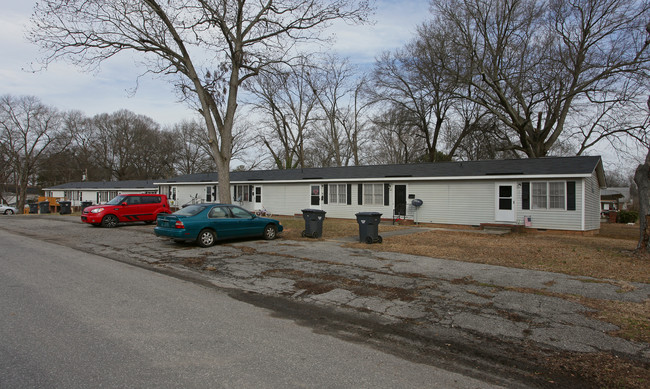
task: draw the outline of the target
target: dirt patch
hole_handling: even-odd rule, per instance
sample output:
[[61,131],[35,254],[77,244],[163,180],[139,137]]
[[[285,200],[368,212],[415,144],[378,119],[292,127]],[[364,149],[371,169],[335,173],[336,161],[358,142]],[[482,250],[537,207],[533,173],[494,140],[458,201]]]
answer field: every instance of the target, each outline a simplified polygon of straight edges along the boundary
[[619,356],[603,353],[559,353],[546,358],[545,365],[553,372],[565,375],[570,375],[576,377],[582,381],[589,384],[590,387],[611,388],[647,388],[650,381],[650,365],[638,363]]
[[500,289],[524,293],[538,294],[553,297],[560,298],[578,303],[596,311],[594,312],[585,312],[584,315],[616,325],[620,329],[609,334],[629,340],[646,343],[650,343],[650,299],[640,303],[607,300],[588,298],[582,296],[558,293],[538,289],[522,288],[509,288],[501,287]]
[[343,276],[332,274],[322,274],[308,273],[292,269],[274,269],[263,272],[263,275],[279,276],[289,278],[296,280],[295,288],[305,290],[307,294],[319,294],[326,293],[335,289],[343,289],[348,290],[359,296],[368,297],[377,297],[389,300],[414,301],[420,294],[418,290],[395,287],[390,287],[367,282],[361,279],[351,279]]
[[182,263],[185,266],[193,268],[201,268],[205,265],[206,259],[205,257],[190,257],[188,258],[184,258]]

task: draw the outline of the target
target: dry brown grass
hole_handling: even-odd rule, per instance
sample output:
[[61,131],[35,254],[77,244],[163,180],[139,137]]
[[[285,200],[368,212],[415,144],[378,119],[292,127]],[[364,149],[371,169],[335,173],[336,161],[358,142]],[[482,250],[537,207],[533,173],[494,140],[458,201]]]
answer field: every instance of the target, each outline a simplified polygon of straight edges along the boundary
[[604,235],[584,236],[553,234],[527,234],[490,235],[467,232],[427,231],[417,234],[385,238],[383,245],[373,245],[374,249],[449,259],[519,268],[557,272],[566,274],[635,282],[650,282],[650,258],[633,253],[637,242],[619,231],[605,231]]
[[[359,227],[356,220],[336,219],[326,218],[323,223],[323,239],[331,239],[354,236],[358,236],[359,232]],[[272,217],[280,221],[284,228],[282,235],[284,238],[294,240],[312,240],[312,238],[302,238],[301,233],[305,228],[305,220],[301,217],[277,217]],[[390,231],[405,227],[393,226],[390,222],[386,223],[379,223],[379,232],[386,231]]]
[[[403,253],[510,267],[557,272],[579,276],[586,276],[632,282],[650,282],[650,257],[634,254],[639,232],[638,225],[603,224],[599,234],[594,236],[585,236],[557,233],[530,233],[499,235],[490,235],[460,230],[456,231],[424,230],[420,233],[384,238],[383,244],[367,245],[363,243],[351,244],[354,246],[378,250]],[[358,226],[355,220],[327,219],[323,226],[323,237],[327,239],[350,236],[358,236]],[[287,239],[306,240],[311,238],[301,238],[300,234],[304,228],[304,220],[300,218],[280,217],[285,230],[282,235]],[[389,223],[382,222],[379,226],[380,233],[406,227],[394,226]]]

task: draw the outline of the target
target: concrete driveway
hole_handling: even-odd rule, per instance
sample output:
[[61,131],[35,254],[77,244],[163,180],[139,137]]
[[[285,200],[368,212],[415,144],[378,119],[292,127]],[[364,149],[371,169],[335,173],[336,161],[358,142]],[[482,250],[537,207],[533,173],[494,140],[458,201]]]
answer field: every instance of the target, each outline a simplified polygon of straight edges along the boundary
[[110,229],[95,228],[82,224],[76,217],[27,215],[0,219],[0,228],[122,261],[151,268],[209,286],[228,289],[232,296],[269,309],[279,316],[290,318],[320,331],[354,341],[361,341],[407,358],[452,369],[469,371],[478,376],[515,377],[516,382],[563,382],[567,385],[585,381],[544,367],[549,358],[570,356],[576,353],[603,353],[622,356],[644,367],[650,362],[650,345],[627,340],[611,335],[618,328],[595,317],[593,310],[577,302],[580,297],[597,300],[640,302],[650,299],[650,284],[617,282],[538,271],[526,270],[343,247],[339,241],[248,240],[222,243],[207,249],[188,244],[178,244],[153,236],[152,226],[134,225]]

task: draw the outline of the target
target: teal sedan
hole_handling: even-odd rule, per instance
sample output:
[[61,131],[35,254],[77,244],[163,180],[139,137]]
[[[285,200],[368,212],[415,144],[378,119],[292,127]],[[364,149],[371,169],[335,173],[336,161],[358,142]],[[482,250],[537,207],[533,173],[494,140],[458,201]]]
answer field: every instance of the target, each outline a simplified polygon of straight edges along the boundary
[[262,237],[268,240],[275,239],[284,228],[277,220],[263,217],[259,217],[238,206],[227,204],[197,204],[185,207],[171,214],[159,214],[157,218],[157,224],[154,230],[156,236],[170,238],[177,242],[188,241],[195,241],[200,247],[209,247],[215,244],[217,240],[241,238],[246,237]]

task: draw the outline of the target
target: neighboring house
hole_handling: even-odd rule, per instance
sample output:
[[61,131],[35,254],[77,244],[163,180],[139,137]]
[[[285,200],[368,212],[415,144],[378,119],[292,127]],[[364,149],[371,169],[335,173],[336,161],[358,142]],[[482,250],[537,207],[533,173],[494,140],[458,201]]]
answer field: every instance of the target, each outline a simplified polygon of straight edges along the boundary
[[630,194],[630,187],[613,187],[609,188],[601,189],[601,212],[607,212],[611,210],[618,210],[616,211],[626,210],[633,205],[632,200]]
[[58,185],[50,187],[44,189],[46,197],[57,198],[64,200],[71,201],[73,206],[81,206],[81,202],[92,202],[92,204],[99,204],[107,202],[119,194],[128,193],[158,193],[158,187],[154,185],[153,180],[129,180],[127,181],[75,182]]
[[[11,184],[3,184],[6,190],[2,194],[2,198],[6,204],[17,204],[17,197],[15,191],[15,185]],[[39,187],[34,187],[30,186],[27,188],[26,199],[26,203],[30,202],[34,202],[38,200],[39,196],[42,192]]]
[[[400,217],[425,223],[476,226],[483,224],[523,225],[529,228],[583,231],[600,229],[600,189],[606,187],[602,162],[599,156],[553,157],[534,159],[480,161],[371,166],[362,166],[235,172],[230,173],[231,184],[230,197],[233,202],[249,210],[264,208],[276,215],[295,215],[305,208],[323,209],[328,217],[354,219],[357,212],[366,211],[381,212],[384,218]],[[155,185],[178,206],[196,202],[217,202],[217,173],[180,175],[172,179],[155,181]],[[412,205],[414,199],[423,200],[419,208]]]

